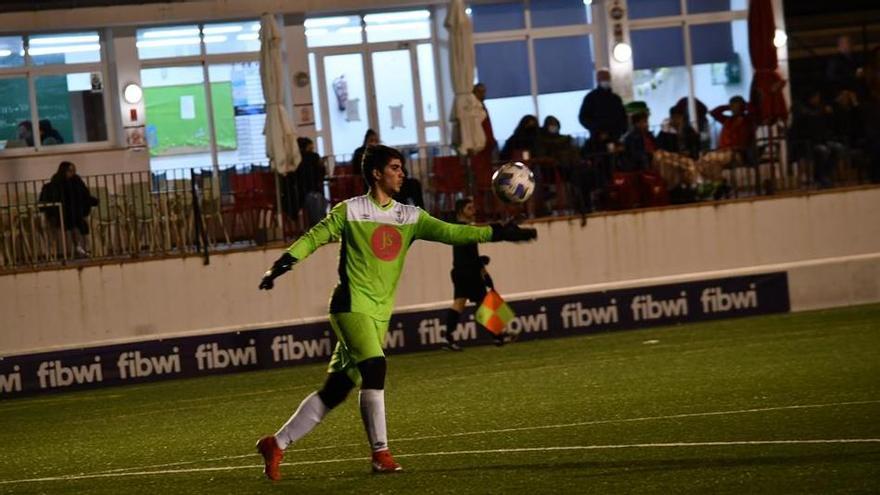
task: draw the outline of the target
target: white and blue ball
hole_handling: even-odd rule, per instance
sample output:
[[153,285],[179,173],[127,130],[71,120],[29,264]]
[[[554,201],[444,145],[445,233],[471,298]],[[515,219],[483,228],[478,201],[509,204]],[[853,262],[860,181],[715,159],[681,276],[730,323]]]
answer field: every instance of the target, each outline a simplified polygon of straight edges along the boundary
[[492,184],[494,192],[499,199],[507,203],[524,203],[530,198],[535,188],[535,179],[533,173],[527,166],[520,162],[510,162],[502,165],[492,176]]

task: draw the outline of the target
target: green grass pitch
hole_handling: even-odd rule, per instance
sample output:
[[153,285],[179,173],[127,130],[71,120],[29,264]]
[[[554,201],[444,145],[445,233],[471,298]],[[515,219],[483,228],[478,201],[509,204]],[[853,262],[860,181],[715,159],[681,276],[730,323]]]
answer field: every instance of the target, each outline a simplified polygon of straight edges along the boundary
[[252,446],[260,435],[273,432],[323,377],[323,364],[0,402],[0,493],[139,493],[162,494],[201,493],[663,493],[878,493],[880,484],[880,305],[612,333],[492,347],[470,348],[461,353],[434,352],[390,357],[386,397],[391,448],[406,471],[396,475],[370,475],[366,441],[353,396],[310,435],[287,450],[281,483],[266,481]]

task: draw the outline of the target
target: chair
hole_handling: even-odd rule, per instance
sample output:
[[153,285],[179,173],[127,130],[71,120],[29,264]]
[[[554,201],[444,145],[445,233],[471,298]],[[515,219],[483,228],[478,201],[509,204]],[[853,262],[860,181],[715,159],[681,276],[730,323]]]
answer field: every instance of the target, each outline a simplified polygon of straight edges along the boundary
[[333,169],[333,174],[330,180],[330,196],[331,206],[352,197],[363,194],[365,188],[363,178],[358,175],[352,173],[352,166],[337,164]]
[[[275,182],[275,173],[263,171],[244,174],[236,174],[229,177],[232,190],[233,202],[223,211],[233,215],[231,230],[235,234],[239,219],[244,219],[246,234],[250,239],[254,239],[258,229],[268,228],[272,223],[276,205]],[[253,222],[256,215],[258,222]]]
[[95,234],[91,237],[97,240],[95,252],[96,256],[123,255],[127,249],[126,239],[124,235],[121,220],[123,216],[123,208],[119,203],[116,195],[111,195],[107,187],[97,187],[92,190],[98,201],[98,206],[91,216]]
[[201,182],[202,199],[200,207],[202,226],[205,230],[207,239],[209,244],[216,244],[215,233],[218,224],[227,244],[231,244],[230,237],[223,220],[223,213],[221,203],[221,197],[218,191],[216,194],[213,185],[213,178],[207,174],[203,174]]
[[149,253],[156,252],[161,236],[156,211],[157,207],[155,203],[149,182],[139,182],[137,183],[127,183],[123,185],[123,194],[125,199],[124,208],[125,217],[129,225],[130,229],[128,233],[129,243],[133,251],[139,251],[145,247]]
[[[466,193],[466,181],[465,168],[461,158],[457,156],[434,157],[432,169],[430,176],[430,183],[431,191],[434,197],[435,210],[434,215],[452,211],[453,202],[456,196]],[[449,204],[445,205],[447,199]]]

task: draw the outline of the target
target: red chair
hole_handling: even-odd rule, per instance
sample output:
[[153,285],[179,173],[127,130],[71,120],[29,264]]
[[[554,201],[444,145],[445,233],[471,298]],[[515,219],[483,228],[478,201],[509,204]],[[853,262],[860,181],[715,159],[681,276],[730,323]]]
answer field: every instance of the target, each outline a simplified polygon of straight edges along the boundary
[[228,213],[232,215],[231,230],[234,237],[239,220],[243,220],[246,235],[253,238],[255,231],[255,224],[259,222],[259,229],[264,227],[263,218],[267,218],[265,224],[267,228],[276,207],[276,193],[275,176],[273,172],[252,172],[245,174],[231,174],[230,179],[230,184],[232,191],[232,203],[224,207],[223,213]]
[[651,171],[643,171],[640,175],[640,206],[645,207],[650,207],[665,206],[669,204],[669,198],[668,189],[665,181],[658,173]]
[[639,174],[635,172],[614,172],[611,183],[608,187],[607,192],[607,203],[606,208],[610,210],[623,210],[636,208],[639,204],[640,199],[639,178]]
[[[432,169],[430,176],[430,183],[431,191],[434,196],[434,211],[432,213],[436,215],[443,212],[448,212],[453,210],[452,206],[456,195],[466,193],[467,187],[466,181],[465,166],[460,157],[456,156],[434,157]],[[447,199],[449,204],[446,205]]]
[[474,198],[476,207],[478,214],[478,219],[483,220],[493,217],[499,211],[500,205],[498,200],[493,193],[492,182],[492,175],[495,169],[490,158],[486,155],[481,153],[472,156],[470,161],[471,171],[473,175]]
[[364,179],[359,175],[353,174],[351,166],[338,164],[334,167],[332,176],[329,180],[330,200],[332,206],[347,199],[364,194],[365,190]]

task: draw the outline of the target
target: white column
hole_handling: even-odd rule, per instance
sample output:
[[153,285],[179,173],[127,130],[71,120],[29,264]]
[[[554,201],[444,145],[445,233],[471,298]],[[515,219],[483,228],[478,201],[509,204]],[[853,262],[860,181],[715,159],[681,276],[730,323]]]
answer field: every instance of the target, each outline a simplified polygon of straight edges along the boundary
[[[315,113],[319,111],[318,102],[314,102],[312,98],[312,84],[317,84],[316,75],[310,73],[304,23],[305,19],[304,14],[288,14],[283,16],[283,37],[284,43],[283,58],[284,64],[287,96],[286,101],[297,135],[316,139],[315,118]],[[307,116],[312,123],[305,125],[301,125]]]
[[[627,4],[625,0],[608,0],[604,2],[605,14],[607,48],[609,67],[612,77],[613,90],[625,101],[631,101],[633,97],[633,64],[632,57],[627,61],[620,62],[613,57],[613,49],[617,43],[624,42],[632,46],[629,33]],[[615,21],[612,14],[616,9],[623,9],[623,17]],[[620,26],[620,32],[615,32],[616,25]]]
[[[125,128],[146,126],[145,97],[138,102],[131,104],[124,100],[124,87],[133,83],[141,87],[140,66],[136,44],[136,32],[134,27],[121,27],[112,29],[107,39],[107,56],[108,60],[107,71],[108,79],[105,85],[105,90],[110,91],[108,114],[108,131],[112,129],[109,134],[115,137],[116,144],[126,148],[126,135]],[[128,151],[122,167],[126,171],[149,170],[149,154],[142,148]]]

